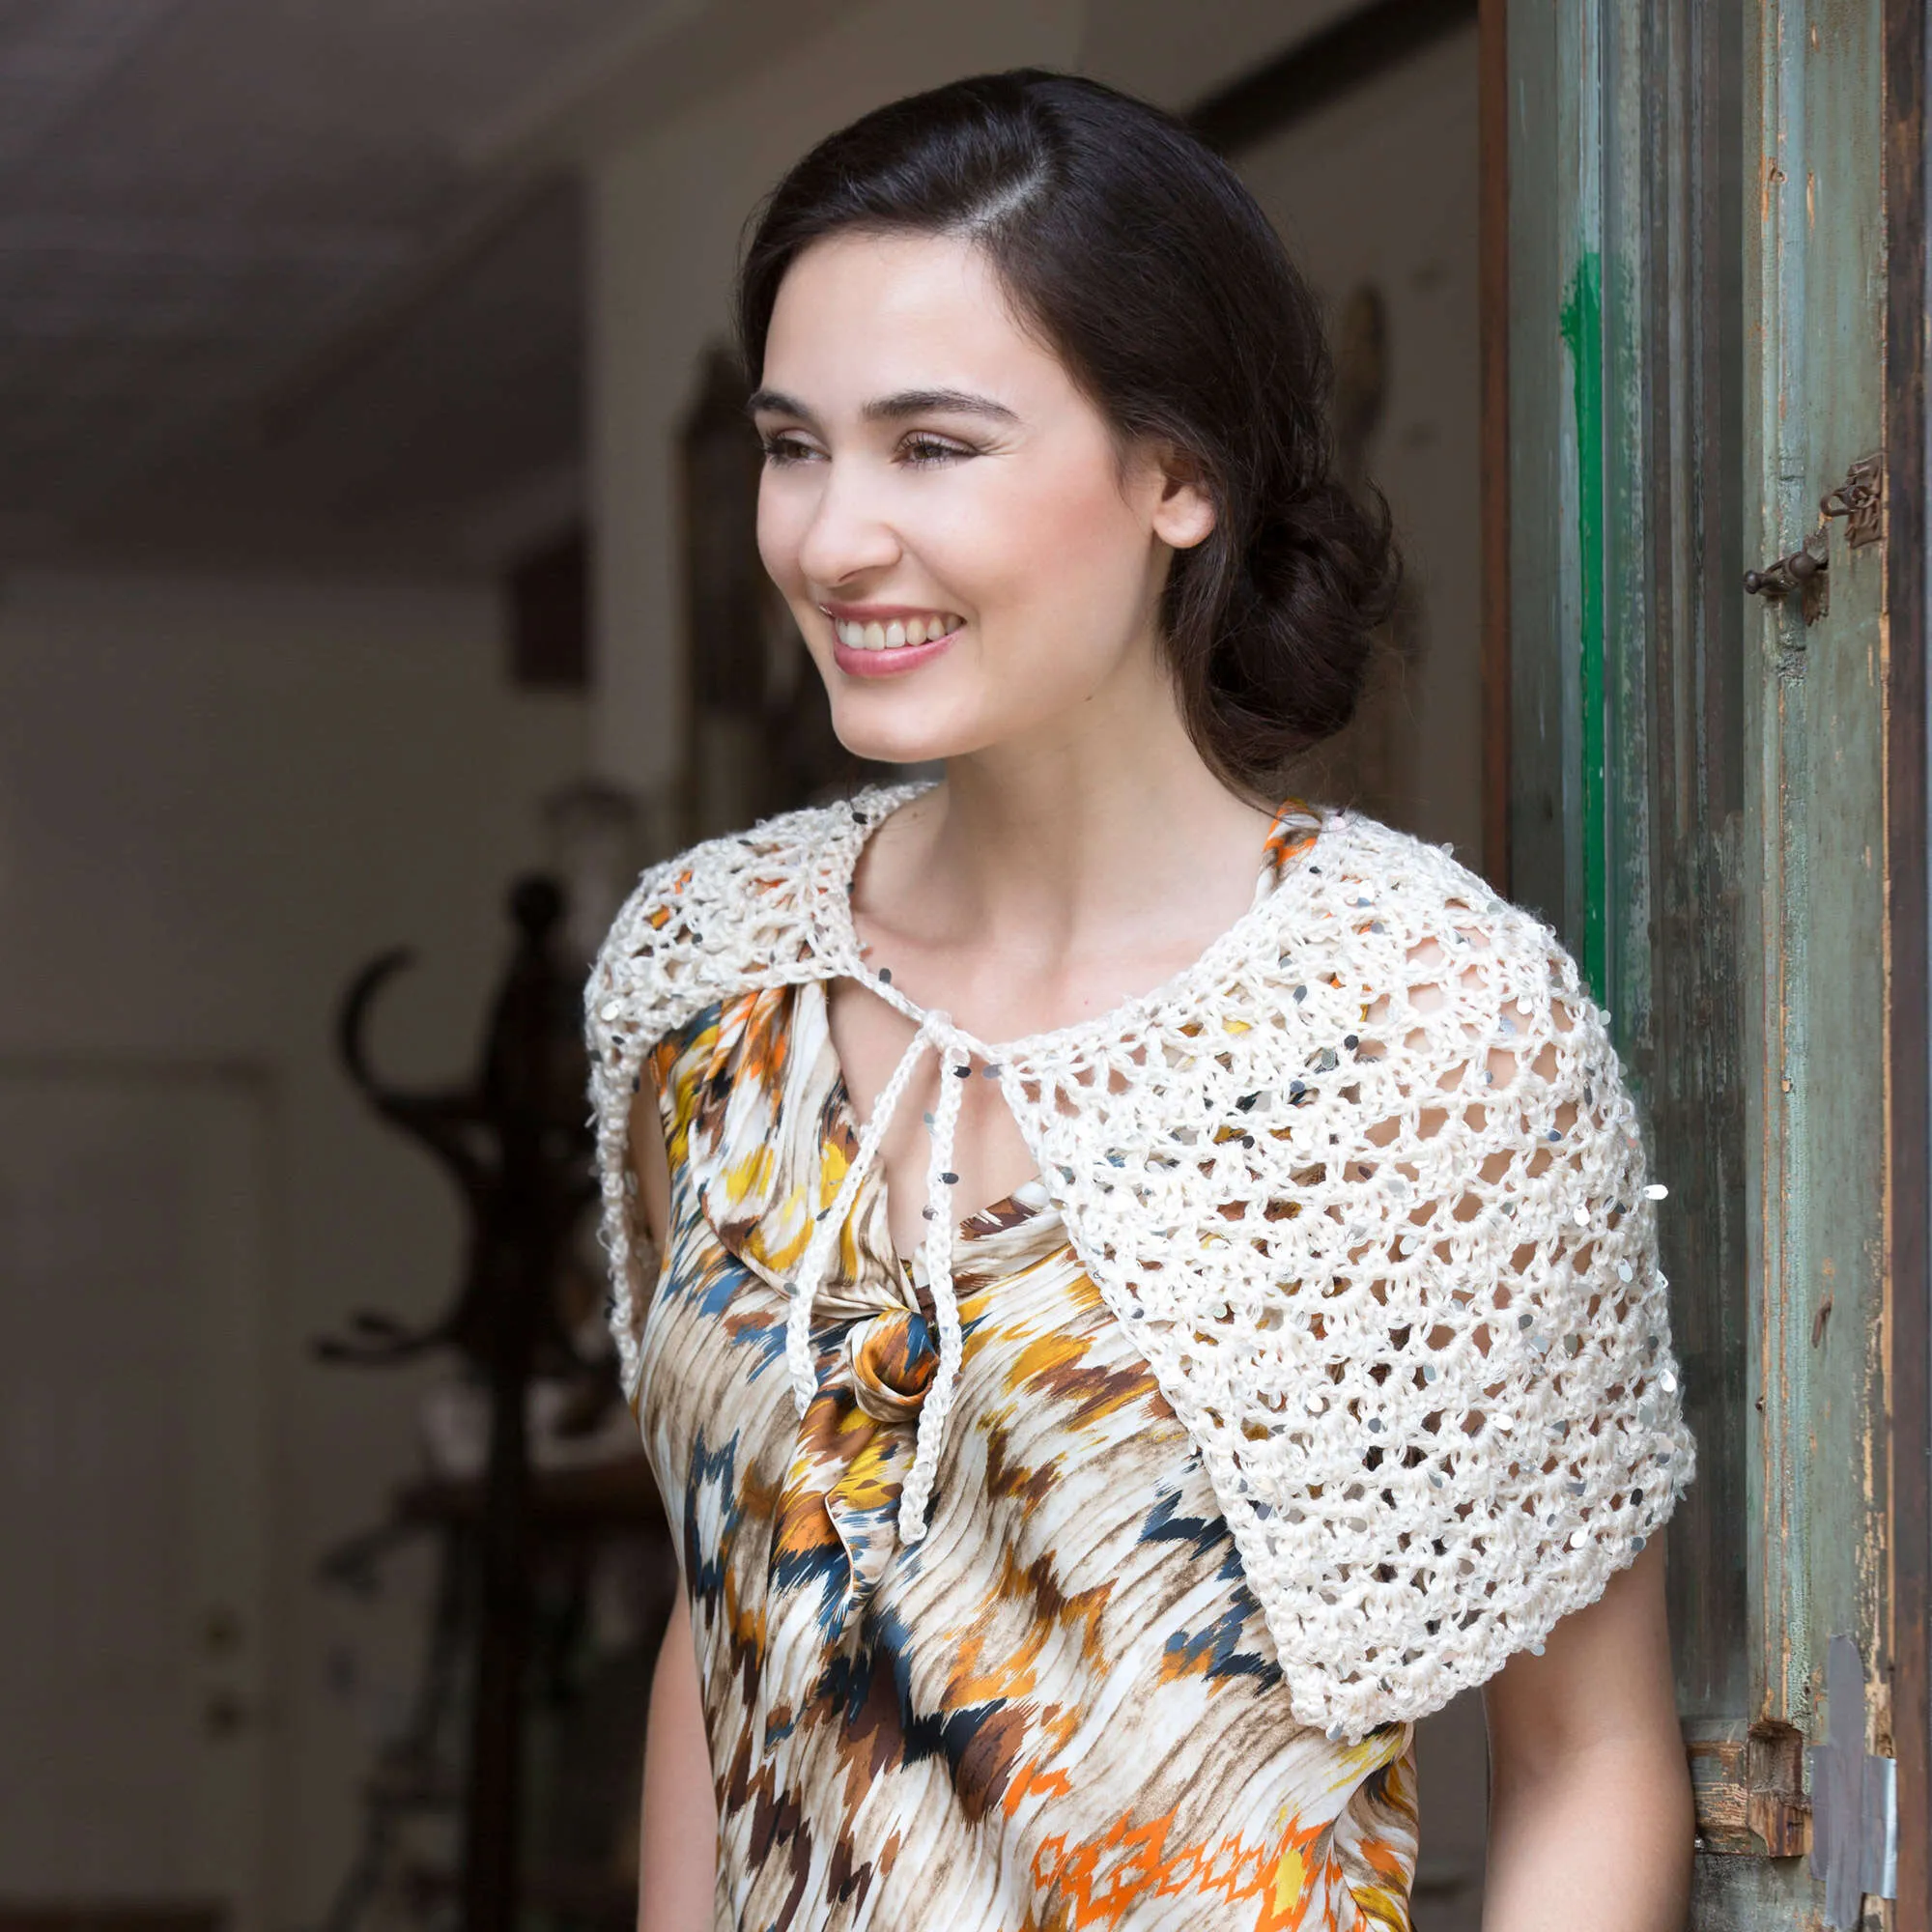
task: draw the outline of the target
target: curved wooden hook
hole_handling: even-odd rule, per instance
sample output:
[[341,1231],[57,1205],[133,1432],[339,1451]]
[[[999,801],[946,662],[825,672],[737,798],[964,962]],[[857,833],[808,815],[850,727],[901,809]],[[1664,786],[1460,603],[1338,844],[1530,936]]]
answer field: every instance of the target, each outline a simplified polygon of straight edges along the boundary
[[474,1197],[487,1185],[490,1172],[469,1142],[465,1132],[483,1118],[479,1098],[471,1093],[453,1091],[409,1094],[384,1082],[376,1074],[367,1053],[366,1035],[369,1013],[382,987],[415,960],[412,949],[397,948],[377,956],[356,974],[344,996],[337,1022],[338,1054],[354,1086],[378,1112],[413,1137],[449,1170],[464,1192]]

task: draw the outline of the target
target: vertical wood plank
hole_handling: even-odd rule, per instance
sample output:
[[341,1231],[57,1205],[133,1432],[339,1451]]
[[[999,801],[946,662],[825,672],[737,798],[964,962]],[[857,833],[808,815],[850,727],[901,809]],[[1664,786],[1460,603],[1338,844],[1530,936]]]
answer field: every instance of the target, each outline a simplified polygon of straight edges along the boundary
[[1510,269],[1509,47],[1508,0],[1479,0],[1479,289],[1482,436],[1481,465],[1482,548],[1481,671],[1483,682],[1483,868],[1492,887],[1506,895],[1511,893],[1510,413],[1509,409]]
[[[1759,1324],[1752,1367],[1753,1667],[1756,1716],[1857,1748],[1825,1702],[1822,1662],[1833,1634],[1854,1636],[1871,1670],[1865,1746],[1888,1736],[1891,1648],[1887,1583],[1891,1445],[1887,1422],[1890,1304],[1886,1266],[1888,1020],[1884,551],[1849,548],[1841,522],[1830,533],[1829,608],[1808,626],[1795,598],[1763,606],[1748,622],[1748,810],[1760,876],[1754,957],[1763,1052],[1751,1066],[1750,1117],[1757,1158],[1750,1225]],[[1748,224],[1747,514],[1753,562],[1824,539],[1819,501],[1883,437],[1882,8],[1878,0],[1762,0],[1753,23],[1747,124],[1758,181],[1756,218]]]
[[1932,919],[1928,878],[1928,571],[1926,373],[1932,295],[1925,229],[1928,211],[1927,86],[1932,45],[1923,0],[1887,0],[1885,26],[1887,287],[1885,442],[1888,458],[1885,610],[1889,1017],[1888,1276],[1890,1286],[1892,1465],[1890,1612],[1894,1655],[1891,1749],[1898,1762],[1899,1849],[1895,1932],[1927,1932],[1932,1926],[1932,1518],[1928,1457],[1932,1448],[1932,1230],[1928,1230],[1928,1172],[1932,1172],[1932,1092],[1928,1092],[1928,919]]
[[1744,1194],[1742,695],[1739,676],[1739,222],[1720,209],[1739,189],[1737,103],[1721,96],[1723,64],[1738,59],[1735,11],[1722,0],[1649,0],[1635,7],[1518,5],[1510,13],[1512,185],[1510,397],[1512,415],[1514,893],[1555,923],[1606,1005],[1651,1134],[1654,1162],[1675,1197],[1662,1218],[1662,1254],[1703,1472],[1671,1536],[1669,1572],[1681,1704],[1688,1720],[1746,1724],[1745,1362],[1747,1351]]
[[1669,1589],[1681,1711],[1693,1722],[1744,1721],[1747,1711],[1745,1382],[1748,1329],[1745,1207],[1744,830],[1739,524],[1739,255],[1735,9],[1723,0],[1653,0],[1643,9],[1638,99],[1631,104],[1631,141],[1644,159],[1620,233],[1634,314],[1636,418],[1630,429],[1624,546],[1646,588],[1617,637],[1618,702],[1646,735],[1617,730],[1613,873],[1622,894],[1615,923],[1624,1037],[1651,1115],[1656,1159],[1672,1191],[1660,1232],[1701,1472],[1671,1527]]
[[[1808,1131],[1807,878],[1808,710],[1802,620],[1774,608],[1753,615],[1747,728],[1753,752],[1747,799],[1758,883],[1756,927],[1745,953],[1760,1054],[1749,1068],[1751,1266],[1757,1302],[1749,1385],[1754,1429],[1748,1497],[1753,1547],[1752,1638],[1753,1717],[1805,1724],[1810,1662],[1804,1550],[1810,1528],[1799,1465],[1808,1389],[1808,1356],[1793,1338],[1803,1327],[1808,1195],[1799,1152]],[[1805,465],[1801,409],[1786,409],[1786,398],[1803,395],[1803,229],[1794,239],[1785,213],[1792,171],[1804,183],[1803,22],[1787,34],[1783,0],[1759,0],[1747,62],[1747,136],[1757,185],[1757,218],[1747,225],[1747,389],[1744,471],[1747,554],[1754,561],[1785,554],[1784,531],[1796,528]]]
[[1566,406],[1558,314],[1562,165],[1558,123],[1558,98],[1575,81],[1559,69],[1558,8],[1549,0],[1512,0],[1507,9],[1508,278],[1508,502],[1510,554],[1509,651],[1510,782],[1508,838],[1512,894],[1567,935],[1568,828],[1564,807],[1567,758],[1563,665],[1572,636],[1561,532]]

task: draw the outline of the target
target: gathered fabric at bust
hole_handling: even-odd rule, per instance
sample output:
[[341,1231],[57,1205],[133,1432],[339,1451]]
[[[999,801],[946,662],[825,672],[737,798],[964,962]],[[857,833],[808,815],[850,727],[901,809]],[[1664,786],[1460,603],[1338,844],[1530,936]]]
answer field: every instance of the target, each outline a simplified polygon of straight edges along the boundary
[[1273,1640],[1295,1719],[1351,1742],[1441,1706],[1594,1599],[1669,1516],[1695,1470],[1656,1243],[1657,1186],[1603,1014],[1554,934],[1439,848],[1352,811],[1312,811],[1294,868],[1179,975],[1096,1018],[1012,1041],[985,1042],[867,966],[851,921],[850,882],[870,830],[921,786],[895,786],[781,816],[650,868],[615,921],[585,993],[613,1317],[628,1393],[635,1390],[639,1281],[630,1230],[627,1122],[646,1052],[710,1004],[762,988],[853,978],[913,1020],[915,1036],[872,1108],[836,1199],[819,1213],[790,1284],[785,1357],[800,1415],[817,1393],[810,1313],[852,1203],[915,1071],[929,1053],[943,1068],[929,1132],[927,1236],[922,1253],[938,1339],[897,1510],[901,1540],[920,1538],[959,1370],[961,1325],[952,1278],[952,1140],[966,1078],[996,1079],[1078,1256],[1198,1450]]

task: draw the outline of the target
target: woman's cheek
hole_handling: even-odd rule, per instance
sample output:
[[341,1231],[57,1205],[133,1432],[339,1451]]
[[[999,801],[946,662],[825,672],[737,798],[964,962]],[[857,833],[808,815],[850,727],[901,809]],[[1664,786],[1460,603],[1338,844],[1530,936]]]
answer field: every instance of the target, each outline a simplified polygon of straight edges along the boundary
[[756,520],[756,541],[763,567],[776,584],[790,596],[799,589],[797,520],[774,489],[768,485],[760,491]]
[[1017,488],[1012,473],[982,459],[961,469],[946,492],[932,492],[918,505],[908,505],[900,532],[906,548],[923,568],[922,581],[984,619],[1015,601],[1026,606],[1054,595],[1066,516],[1065,505],[1051,490]]

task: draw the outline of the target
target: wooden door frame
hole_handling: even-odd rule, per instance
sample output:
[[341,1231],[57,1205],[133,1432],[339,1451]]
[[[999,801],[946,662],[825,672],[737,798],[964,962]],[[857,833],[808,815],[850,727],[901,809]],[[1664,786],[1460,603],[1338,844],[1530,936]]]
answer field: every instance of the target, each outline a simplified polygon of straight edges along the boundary
[[1510,230],[1508,0],[1478,0],[1478,272],[1481,439],[1480,464],[1481,572],[1480,658],[1482,681],[1483,870],[1492,885],[1505,896],[1511,895],[1511,681]]
[[[1883,696],[1885,771],[1884,1243],[1886,1414],[1879,1419],[1889,1490],[1882,1498],[1889,1577],[1889,1718],[1874,1743],[1897,1760],[1899,1865],[1892,1923],[1902,1932],[1932,1932],[1932,1074],[1927,1068],[1932,973],[1927,666],[1932,563],[1928,557],[1927,464],[1928,166],[1926,119],[1932,42],[1921,0],[1884,0],[1884,196],[1887,254],[1884,443],[1887,454]],[[1560,111],[1539,118],[1538,89],[1577,88],[1556,57],[1552,0],[1484,0],[1485,194],[1514,216],[1486,258],[1486,307],[1498,302],[1518,331],[1508,344],[1486,344],[1485,368],[1500,378],[1486,400],[1485,558],[1494,583],[1485,611],[1489,661],[1500,670],[1499,707],[1513,689],[1517,716],[1502,721],[1504,826],[1508,888],[1571,932],[1582,898],[1574,876],[1577,856],[1558,834],[1576,805],[1564,792],[1570,751],[1544,718],[1567,717],[1571,697],[1541,647],[1550,622],[1564,639],[1575,636],[1578,596],[1558,539],[1577,511],[1574,497],[1552,512],[1546,498],[1565,480],[1541,448],[1512,443],[1508,393],[1517,394],[1519,441],[1562,414],[1550,338],[1567,225],[1587,225],[1608,252],[1629,240],[1608,198],[1616,155],[1594,181],[1576,134],[1566,149]],[[1632,143],[1631,165],[1645,168],[1643,103],[1616,98],[1609,78],[1586,76],[1605,93],[1570,113],[1617,117],[1608,138]],[[1640,960],[1622,977],[1614,944],[1606,958],[1620,1022],[1627,999],[1647,998]],[[1633,606],[1634,649],[1665,613]],[[1638,495],[1627,511],[1636,531],[1663,511]],[[1663,554],[1655,541],[1627,544],[1624,559],[1639,566]],[[1615,332],[1606,327],[1602,382],[1614,383]],[[1509,662],[1512,623],[1537,647]],[[1617,452],[1634,475],[1650,475],[1639,450]],[[1528,175],[1511,195],[1509,149]],[[1605,34],[1626,31],[1629,15],[1605,14]],[[1625,435],[1647,436],[1638,411],[1625,419]],[[1562,178],[1546,186],[1552,157]]]
[[1891,1508],[1892,1749],[1897,1762],[1898,1823],[1896,1932],[1932,1932],[1932,1080],[1928,1080],[1928,1012],[1932,1012],[1932,979],[1928,979],[1928,645],[1926,330],[1931,295],[1925,228],[1928,208],[1926,113],[1932,40],[1922,0],[1885,0],[1885,187],[1888,258],[1886,366],[1886,671],[1888,947],[1889,970],[1887,1222],[1888,1269],[1890,1288]]
[[1321,111],[1349,91],[1403,64],[1437,41],[1468,26],[1488,0],[1368,0],[1337,20],[1301,39],[1197,102],[1185,115],[1192,131],[1225,156],[1275,136],[1309,114]]

